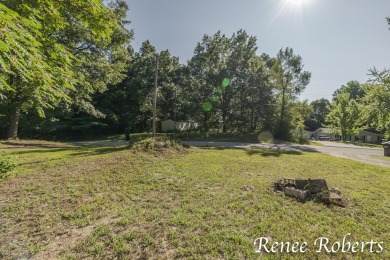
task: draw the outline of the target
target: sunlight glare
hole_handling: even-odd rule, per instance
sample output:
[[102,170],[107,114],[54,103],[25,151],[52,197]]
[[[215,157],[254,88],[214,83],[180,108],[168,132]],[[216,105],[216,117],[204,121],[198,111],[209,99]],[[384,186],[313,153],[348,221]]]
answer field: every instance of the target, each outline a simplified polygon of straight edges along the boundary
[[287,0],[288,3],[293,5],[301,7],[302,6],[309,3],[311,1],[309,0]]

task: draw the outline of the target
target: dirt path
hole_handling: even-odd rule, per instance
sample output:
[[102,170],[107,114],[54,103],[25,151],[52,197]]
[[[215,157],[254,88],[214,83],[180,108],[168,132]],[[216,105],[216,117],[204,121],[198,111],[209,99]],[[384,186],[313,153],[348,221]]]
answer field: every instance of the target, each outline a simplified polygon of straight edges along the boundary
[[102,219],[101,219],[91,225],[87,226],[83,228],[71,228],[64,234],[56,237],[54,241],[50,242],[47,246],[45,246],[44,250],[37,253],[30,259],[57,259],[57,257],[63,250],[70,249],[75,246],[76,246],[78,242],[82,241],[84,239],[93,232],[96,227],[100,225],[107,225],[120,220],[120,218],[111,218],[107,217]]

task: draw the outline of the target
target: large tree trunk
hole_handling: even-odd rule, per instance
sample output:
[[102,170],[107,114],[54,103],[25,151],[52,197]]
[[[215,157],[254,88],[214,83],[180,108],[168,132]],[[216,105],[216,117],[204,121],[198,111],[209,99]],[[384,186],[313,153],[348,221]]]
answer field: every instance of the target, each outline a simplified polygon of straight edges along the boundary
[[10,139],[17,139],[18,130],[18,126],[20,115],[20,106],[18,105],[16,105],[11,112],[10,124],[9,125],[7,138]]

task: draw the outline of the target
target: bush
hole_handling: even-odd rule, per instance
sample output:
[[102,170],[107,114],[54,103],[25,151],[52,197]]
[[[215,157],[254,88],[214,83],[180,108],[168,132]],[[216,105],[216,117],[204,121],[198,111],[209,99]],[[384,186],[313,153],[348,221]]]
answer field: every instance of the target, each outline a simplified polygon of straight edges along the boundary
[[17,166],[13,157],[13,156],[5,152],[0,152],[0,179],[4,179],[10,175],[12,170]]
[[296,127],[292,133],[292,141],[296,143],[303,144],[307,144],[309,143],[307,138],[305,137],[305,133],[304,128],[305,127],[297,125]]
[[154,138],[152,137],[137,141],[131,141],[130,143],[130,147],[135,149],[150,150],[171,149],[173,149],[182,150],[184,147],[179,140],[168,138],[170,137],[162,136],[157,136]]

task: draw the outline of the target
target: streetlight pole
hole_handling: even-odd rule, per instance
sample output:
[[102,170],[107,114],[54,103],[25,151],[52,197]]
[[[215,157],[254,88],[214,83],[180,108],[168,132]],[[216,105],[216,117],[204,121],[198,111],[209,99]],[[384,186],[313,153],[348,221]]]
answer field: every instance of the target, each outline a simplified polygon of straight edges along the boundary
[[175,89],[174,94],[174,138],[176,138],[176,115],[177,111],[176,113],[177,105],[177,94]]

